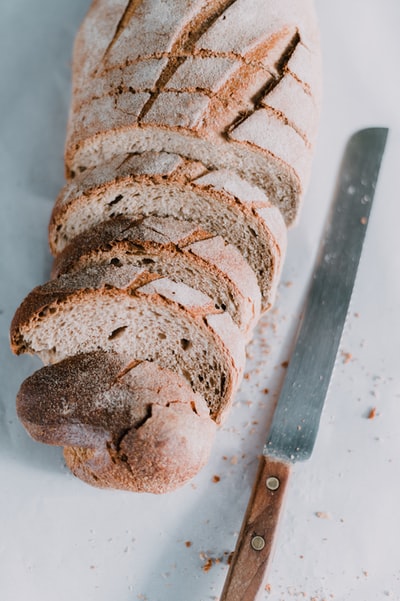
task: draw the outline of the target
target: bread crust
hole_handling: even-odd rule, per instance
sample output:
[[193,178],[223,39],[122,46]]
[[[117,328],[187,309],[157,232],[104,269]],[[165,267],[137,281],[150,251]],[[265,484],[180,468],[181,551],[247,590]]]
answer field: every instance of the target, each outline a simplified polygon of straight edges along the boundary
[[133,361],[128,357],[111,352],[95,352],[70,357],[54,365],[44,367],[25,380],[17,395],[17,414],[25,428],[35,440],[48,444],[64,446],[67,465],[82,479],[98,487],[123,489],[138,492],[164,493],[181,486],[201,469],[208,459],[215,434],[216,424],[210,417],[205,400],[193,391],[182,377],[153,363]]

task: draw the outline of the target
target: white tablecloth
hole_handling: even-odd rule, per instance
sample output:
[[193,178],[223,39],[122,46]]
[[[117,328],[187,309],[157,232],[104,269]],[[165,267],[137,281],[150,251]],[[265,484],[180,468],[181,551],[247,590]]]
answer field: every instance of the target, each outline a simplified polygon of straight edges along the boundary
[[[400,148],[399,40],[400,8],[399,0],[355,0],[317,1],[324,57],[324,106],[313,174],[299,226],[290,232],[288,254],[275,309],[261,321],[257,340],[249,348],[248,373],[229,420],[219,433],[209,465],[193,481],[180,490],[162,497],[96,490],[75,479],[64,466],[61,450],[32,442],[18,422],[15,412],[15,395],[22,380],[40,366],[38,360],[29,357],[15,358],[8,349],[8,327],[16,306],[30,289],[48,278],[50,262],[45,233],[52,203],[63,182],[63,148],[69,99],[71,46],[77,27],[89,4],[88,0],[2,0],[0,7],[0,77],[1,287],[0,310],[1,337],[0,438],[0,598],[4,601],[132,601],[205,601],[218,598],[227,571],[226,554],[234,548],[272,408],[285,371],[281,364],[286,360],[333,190],[341,154],[348,136],[358,128],[377,125],[388,126],[391,130],[353,299],[312,460],[295,465],[264,599],[270,601],[312,600],[369,601],[400,598],[400,480],[400,404],[399,345],[400,273],[398,184]],[[367,419],[373,408],[376,417]]]

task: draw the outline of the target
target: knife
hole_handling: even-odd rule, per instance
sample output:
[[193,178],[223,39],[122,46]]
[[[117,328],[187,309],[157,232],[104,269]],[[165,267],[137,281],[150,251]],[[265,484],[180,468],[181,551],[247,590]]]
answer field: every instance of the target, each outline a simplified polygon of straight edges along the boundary
[[351,297],[388,132],[387,128],[368,128],[356,132],[348,141],[341,166],[331,211],[321,244],[303,313],[295,339],[294,349],[280,394],[236,547],[221,596],[219,601],[254,601],[262,590],[284,496],[293,463],[308,459],[312,452]]

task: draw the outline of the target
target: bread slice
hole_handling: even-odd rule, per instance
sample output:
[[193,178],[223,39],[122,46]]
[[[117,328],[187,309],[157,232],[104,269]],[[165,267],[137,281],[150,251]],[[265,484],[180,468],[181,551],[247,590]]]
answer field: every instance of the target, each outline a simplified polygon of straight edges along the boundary
[[51,218],[49,228],[49,239],[52,252],[57,254],[78,235],[94,226],[115,216],[122,215],[135,219],[145,216],[172,217],[192,223],[213,235],[222,236],[226,242],[236,247],[256,274],[262,297],[262,306],[264,310],[270,307],[273,301],[286,249],[286,227],[278,209],[270,204],[264,193],[259,189],[251,185],[231,171],[223,170],[207,172],[202,165],[184,162],[179,156],[162,153],[148,153],[146,154],[120,157],[105,165],[88,170],[63,190],[57,200]]
[[23,382],[17,397],[17,414],[23,425],[34,439],[44,443],[66,447],[64,451],[66,462],[74,474],[94,486],[121,489],[139,492],[163,493],[179,487],[195,475],[207,462],[215,434],[216,425],[209,415],[207,404],[199,394],[194,393],[185,379],[153,362],[132,361],[129,357],[112,352],[98,351],[70,357],[54,365],[43,367]]
[[96,266],[71,275],[65,275],[33,290],[17,310],[11,325],[11,345],[16,354],[27,352],[38,354],[45,364],[58,362],[70,356],[102,350],[111,350],[141,361],[155,361],[163,368],[170,369],[185,377],[195,391],[203,395],[208,405],[212,418],[219,423],[229,408],[242,376],[245,362],[244,341],[242,334],[227,313],[215,308],[214,301],[202,293],[187,286],[156,275],[131,265],[117,267],[112,265],[107,267]]
[[54,261],[52,276],[56,277],[62,274],[75,272],[91,266],[113,264],[118,266],[129,264],[145,268],[151,273],[156,273],[199,290],[214,300],[216,308],[228,312],[248,341],[260,315],[261,295],[255,274],[235,247],[227,243],[219,236],[212,236],[194,224],[169,217],[161,218],[150,217],[134,221],[121,216],[100,224],[76,237]]
[[[67,174],[71,179],[82,171],[127,152],[167,151],[201,162],[211,169],[230,169],[260,188],[280,207],[288,225],[296,219],[299,203],[308,180],[319,109],[320,52],[313,0],[198,0],[189,3],[184,0],[175,0],[165,5],[156,0],[116,3],[112,12],[104,0],[94,2],[77,36],[74,52],[73,97],[67,135],[66,154]],[[303,78],[303,73],[313,73],[313,87]]]

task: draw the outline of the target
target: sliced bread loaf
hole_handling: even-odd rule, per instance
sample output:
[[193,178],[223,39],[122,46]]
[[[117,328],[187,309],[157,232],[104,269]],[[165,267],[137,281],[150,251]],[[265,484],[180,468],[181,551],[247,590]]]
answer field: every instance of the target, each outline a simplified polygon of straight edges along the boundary
[[[225,170],[207,172],[202,165],[185,162],[175,155],[151,153],[152,154],[119,157],[111,163],[88,170],[64,189],[56,202],[49,225],[49,240],[53,253],[57,254],[78,235],[96,225],[115,216],[122,215],[135,219],[145,216],[172,217],[192,223],[213,235],[222,236],[226,242],[236,247],[256,274],[262,297],[262,306],[264,310],[271,307],[286,248],[286,228],[279,210],[270,204],[264,193],[232,172]],[[195,171],[203,174],[192,177]]]
[[191,222],[180,221],[170,217],[160,218],[151,217],[133,221],[121,216],[105,222],[76,237],[55,260],[52,273],[53,278],[65,273],[73,273],[90,266],[111,264],[120,266],[130,264],[147,269],[150,273],[156,273],[199,290],[214,300],[216,308],[228,312],[248,340],[260,315],[261,297],[255,274],[236,248],[227,243],[219,236],[212,236]]
[[88,268],[75,274],[62,276],[34,289],[17,310],[11,326],[11,343],[15,354],[29,352],[38,354],[45,364],[58,362],[75,354],[112,350],[136,360],[157,362],[161,367],[177,372],[185,377],[195,391],[203,395],[210,409],[211,416],[219,423],[230,406],[242,376],[245,362],[244,338],[228,314],[215,308],[214,301],[202,293],[187,286],[130,265],[120,267],[112,266]]
[[96,486],[162,493],[183,483],[200,469],[208,456],[216,424],[223,421],[244,373],[244,346],[260,313],[272,305],[286,248],[286,227],[296,220],[309,175],[320,104],[320,48],[312,0],[94,0],[76,38],[73,61],[73,89],[65,152],[67,184],[56,201],[49,225],[49,243],[55,258],[53,280],[31,292],[17,311],[11,326],[11,342],[14,353],[37,353],[47,365],[22,384],[17,403],[20,419],[35,439],[64,446],[65,460],[75,475]]
[[131,361],[129,357],[112,352],[99,351],[70,357],[54,365],[43,367],[23,382],[17,397],[17,412],[20,420],[32,437],[40,442],[67,447],[64,451],[67,464],[75,475],[95,486],[117,488],[139,492],[165,493],[183,484],[200,470],[208,459],[216,428],[204,399],[192,391],[185,379],[155,363]]

